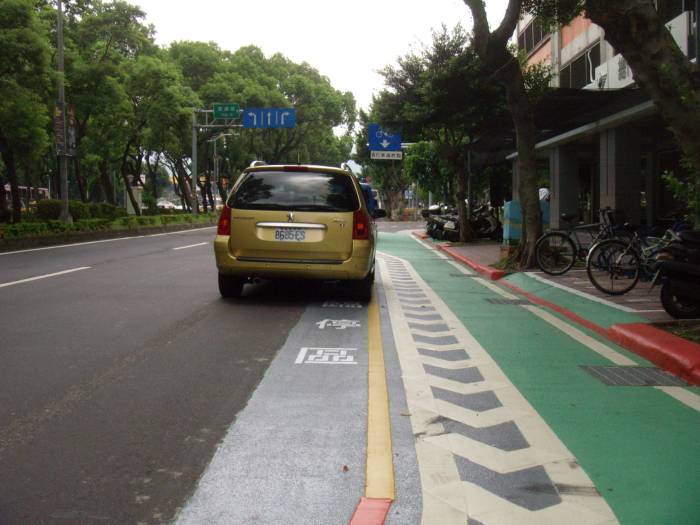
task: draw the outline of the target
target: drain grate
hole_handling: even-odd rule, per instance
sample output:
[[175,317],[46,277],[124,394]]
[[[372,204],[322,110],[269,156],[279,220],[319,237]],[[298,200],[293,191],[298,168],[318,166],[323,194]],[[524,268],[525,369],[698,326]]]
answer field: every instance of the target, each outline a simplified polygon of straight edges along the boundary
[[611,386],[688,386],[684,381],[664,371],[654,367],[636,366],[592,366],[580,365],[584,370],[604,384]]
[[532,304],[528,301],[523,299],[516,299],[494,298],[486,298],[485,300],[491,304],[502,305],[527,305]]

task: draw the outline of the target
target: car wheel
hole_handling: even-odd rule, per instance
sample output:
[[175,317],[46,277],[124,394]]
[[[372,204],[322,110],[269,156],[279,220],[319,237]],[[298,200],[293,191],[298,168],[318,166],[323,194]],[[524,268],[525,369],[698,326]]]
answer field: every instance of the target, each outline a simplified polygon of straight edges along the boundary
[[234,276],[222,274],[218,274],[218,285],[221,296],[225,298],[235,298],[241,295],[244,282],[242,278]]
[[357,300],[364,301],[370,301],[371,297],[375,274],[374,273],[374,267],[369,274],[363,280],[359,281],[353,281],[352,290],[354,295]]

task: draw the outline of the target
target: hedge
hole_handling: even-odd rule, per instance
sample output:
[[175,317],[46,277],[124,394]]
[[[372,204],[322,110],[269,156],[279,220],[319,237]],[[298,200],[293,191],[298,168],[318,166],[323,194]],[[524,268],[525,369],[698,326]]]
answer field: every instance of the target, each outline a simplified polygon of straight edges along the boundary
[[[68,200],[70,214],[75,221],[86,219],[106,219],[113,220],[126,215],[126,211],[122,208],[105,203],[84,203],[80,201]],[[54,199],[38,200],[37,205],[36,216],[39,220],[44,221],[59,220],[63,200]]]
[[76,232],[86,232],[120,230],[137,230],[142,228],[155,227],[177,224],[189,224],[196,223],[200,224],[215,223],[219,215],[215,211],[210,213],[195,215],[186,214],[159,216],[129,216],[113,220],[97,218],[75,220],[71,225],[58,220],[51,220],[39,222],[27,222],[0,224],[0,238],[8,239],[29,238]]

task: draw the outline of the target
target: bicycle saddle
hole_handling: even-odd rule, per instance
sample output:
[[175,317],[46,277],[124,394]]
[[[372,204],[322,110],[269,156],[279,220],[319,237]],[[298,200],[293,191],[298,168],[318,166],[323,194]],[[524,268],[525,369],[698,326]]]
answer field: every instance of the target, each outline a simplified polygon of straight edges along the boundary
[[576,215],[573,214],[563,213],[560,216],[563,221],[568,222],[572,222],[576,219]]

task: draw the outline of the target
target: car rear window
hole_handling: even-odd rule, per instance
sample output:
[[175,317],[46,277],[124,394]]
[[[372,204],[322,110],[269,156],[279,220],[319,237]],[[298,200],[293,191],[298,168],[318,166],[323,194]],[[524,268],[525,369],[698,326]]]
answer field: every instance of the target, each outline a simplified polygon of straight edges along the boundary
[[347,212],[360,208],[353,181],[346,175],[333,173],[313,172],[256,171],[248,173],[228,202],[229,207],[237,209],[260,210],[322,211]]

